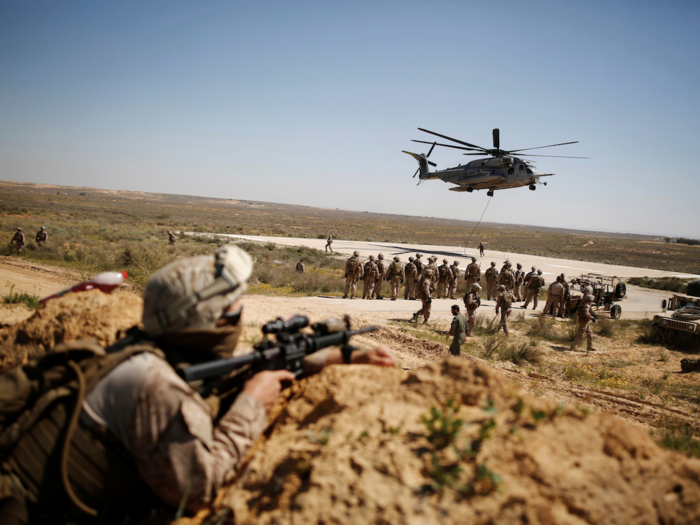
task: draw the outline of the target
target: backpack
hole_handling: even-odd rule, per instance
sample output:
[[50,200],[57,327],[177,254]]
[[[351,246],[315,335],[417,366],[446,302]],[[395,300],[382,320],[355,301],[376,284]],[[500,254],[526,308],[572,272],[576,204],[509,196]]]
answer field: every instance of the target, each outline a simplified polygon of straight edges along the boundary
[[348,272],[351,273],[355,273],[358,271],[358,267],[359,263],[357,259],[358,258],[352,257],[348,260]]
[[139,353],[152,352],[162,356],[155,347],[149,344],[137,344],[108,355],[99,345],[90,341],[77,341],[60,345],[43,357],[0,374],[0,459],[4,467],[0,474],[0,486],[9,481],[2,478],[11,476],[19,480],[26,491],[25,500],[11,495],[17,504],[26,506],[28,501],[35,502],[35,506],[44,511],[49,510],[52,514],[72,516],[71,521],[97,515],[96,509],[106,509],[111,502],[129,500],[127,493],[149,494],[140,478],[136,464],[118,439],[97,429],[93,432],[78,423],[84,398],[107,374],[129,358]]
[[440,280],[443,280],[447,278],[447,272],[449,268],[445,265],[441,265],[443,266],[438,267],[438,275]]
[[401,274],[401,263],[396,261],[392,263],[392,269],[393,275],[395,275],[397,276]]
[[364,268],[364,274],[367,278],[368,277],[373,275],[373,266],[371,262],[372,261],[369,261],[365,263]]

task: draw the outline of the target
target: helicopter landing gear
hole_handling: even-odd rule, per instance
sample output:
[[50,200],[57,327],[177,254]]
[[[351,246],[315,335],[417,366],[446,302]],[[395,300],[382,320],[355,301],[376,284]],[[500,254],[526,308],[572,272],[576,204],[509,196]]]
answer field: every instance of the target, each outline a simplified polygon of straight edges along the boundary
[[533,184],[532,183],[529,187],[529,188],[531,191],[535,191],[536,190],[536,186]]
[[471,193],[475,190],[471,187],[467,187],[466,192]]
[[493,197],[494,195],[494,190],[490,190],[487,192],[487,196],[489,197]]

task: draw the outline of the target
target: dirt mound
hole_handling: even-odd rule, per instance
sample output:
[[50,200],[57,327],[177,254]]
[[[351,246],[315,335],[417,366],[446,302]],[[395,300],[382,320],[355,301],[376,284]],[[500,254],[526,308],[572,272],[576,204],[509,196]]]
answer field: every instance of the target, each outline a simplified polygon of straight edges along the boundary
[[234,523],[561,523],[697,523],[700,519],[700,461],[660,449],[644,431],[611,415],[590,415],[557,402],[528,395],[496,371],[484,365],[457,358],[450,358],[409,373],[363,366],[330,367],[301,385],[249,456],[233,485],[219,494],[217,509],[232,508]]
[[25,363],[28,359],[42,354],[59,343],[94,337],[101,346],[111,345],[122,336],[124,331],[140,322],[143,306],[142,298],[130,292],[119,292],[109,295],[97,290],[70,294],[63,297],[49,301],[26,320],[8,328],[0,330],[0,371]]

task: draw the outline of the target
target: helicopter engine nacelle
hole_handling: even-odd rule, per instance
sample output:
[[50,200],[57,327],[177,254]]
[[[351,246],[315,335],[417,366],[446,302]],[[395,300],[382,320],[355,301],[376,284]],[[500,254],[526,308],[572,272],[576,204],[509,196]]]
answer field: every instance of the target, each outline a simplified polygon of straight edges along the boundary
[[490,168],[502,168],[511,166],[513,162],[512,159],[505,157],[507,158],[500,158],[488,159],[481,162],[481,165]]

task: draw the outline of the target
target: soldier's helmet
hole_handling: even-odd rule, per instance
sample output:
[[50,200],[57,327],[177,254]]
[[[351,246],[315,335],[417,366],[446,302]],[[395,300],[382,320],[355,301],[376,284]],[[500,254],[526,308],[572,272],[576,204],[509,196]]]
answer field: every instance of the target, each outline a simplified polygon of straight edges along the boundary
[[354,251],[353,254],[353,256],[358,257],[359,257],[359,253],[358,251]]
[[416,253],[416,258],[421,258],[422,256],[422,254],[418,253]]
[[225,245],[216,249],[213,255],[200,256],[177,260],[165,266],[155,273],[148,282],[144,294],[144,306],[142,319],[146,333],[150,336],[156,336],[188,330],[202,330],[213,329],[227,308],[235,302],[247,289],[247,282],[252,273],[253,261],[248,253],[234,245]]
[[537,274],[540,275],[542,274],[542,270],[540,269],[541,270],[537,270]]
[[443,263],[446,264],[448,264],[448,260],[447,259],[443,259]]
[[509,260],[507,258],[504,263],[506,266],[510,266],[511,264]]
[[409,262],[413,262],[415,260],[414,257],[409,257]]
[[392,259],[396,262],[400,262],[400,258],[397,256],[396,256]]
[[496,263],[495,262],[491,262],[491,266],[494,267],[496,266]]
[[424,271],[426,276],[431,276],[433,272],[432,269],[428,269]]
[[505,285],[502,284],[498,286],[498,291],[504,291],[505,289]]
[[481,290],[481,286],[477,283],[473,283],[471,286],[471,290],[474,291],[476,291]]
[[536,271],[536,267],[534,266],[532,266],[532,270],[533,272]]
[[476,260],[476,257],[472,256],[471,258],[473,262],[476,262],[477,258]]
[[45,226],[40,226],[42,227],[39,229],[44,230],[47,228]]
[[369,258],[370,261],[374,261],[375,259],[376,258],[372,255],[370,255]]
[[380,260],[384,258],[384,257],[382,253],[378,254],[378,259],[380,259]]
[[561,282],[562,280],[561,276],[557,276],[556,279],[557,282]]
[[516,265],[518,269],[522,269],[522,265],[521,263],[517,263]]
[[585,296],[584,294],[583,301],[585,303],[592,303],[595,299],[595,297],[594,296],[590,294],[586,294]]
[[565,274],[563,273],[559,276],[563,279],[561,280],[565,280],[566,278],[565,279]]
[[459,261],[457,260],[455,260],[453,264],[456,266],[460,265],[459,264]]
[[22,229],[23,228],[19,227],[18,226],[17,231],[22,231]]

